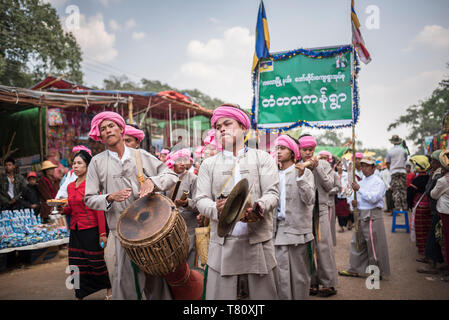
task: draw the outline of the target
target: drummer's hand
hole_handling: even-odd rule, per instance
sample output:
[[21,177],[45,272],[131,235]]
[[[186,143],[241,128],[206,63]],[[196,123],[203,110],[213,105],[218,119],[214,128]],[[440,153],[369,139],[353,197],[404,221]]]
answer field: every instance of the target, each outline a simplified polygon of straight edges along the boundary
[[176,206],[179,207],[187,207],[188,203],[188,200],[187,199],[185,200],[178,199],[174,201]]
[[218,199],[216,202],[216,206],[218,214],[219,215],[220,215],[223,208],[227,199],[228,198],[223,198],[225,199]]
[[309,160],[310,161],[314,162],[313,163],[312,167],[310,168],[311,170],[315,169],[318,165],[319,164],[319,160],[316,156],[312,156]]
[[140,198],[144,197],[154,191],[154,185],[151,179],[147,179],[141,184],[141,188],[139,194]]
[[126,188],[122,190],[111,194],[105,199],[110,203],[115,201],[118,202],[122,202],[131,196],[131,188]]
[[101,237],[100,235],[99,242],[101,248],[101,244],[103,241],[103,248],[106,248],[107,242],[107,237],[106,235],[102,235]]

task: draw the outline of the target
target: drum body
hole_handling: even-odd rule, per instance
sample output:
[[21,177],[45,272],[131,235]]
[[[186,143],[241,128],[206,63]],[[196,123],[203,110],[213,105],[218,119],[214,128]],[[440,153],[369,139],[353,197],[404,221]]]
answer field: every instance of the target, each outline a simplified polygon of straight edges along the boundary
[[174,271],[187,260],[189,245],[189,238],[186,224],[173,202],[166,196],[159,194],[154,194],[134,201],[122,214],[119,219],[117,226],[117,233],[122,246],[124,247],[130,258],[141,270],[148,274],[156,276],[164,276]]

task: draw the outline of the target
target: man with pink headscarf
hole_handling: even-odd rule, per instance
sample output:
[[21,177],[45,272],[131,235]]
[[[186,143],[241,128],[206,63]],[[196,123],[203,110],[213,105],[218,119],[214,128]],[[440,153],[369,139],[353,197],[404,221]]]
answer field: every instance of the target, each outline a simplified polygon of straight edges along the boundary
[[145,134],[144,131],[140,130],[136,125],[126,125],[124,139],[126,146],[132,149],[138,149],[140,146],[141,141],[145,138]]
[[[101,112],[92,119],[90,137],[105,144],[106,150],[93,157],[88,168],[86,180],[85,202],[88,207],[94,210],[104,211],[110,231],[107,243],[112,242],[115,247],[115,261],[112,265],[108,264],[108,269],[112,274],[112,300],[135,299],[144,291],[147,299],[171,299],[171,293],[166,281],[159,277],[150,276],[131,264],[131,261],[117,237],[117,223],[120,216],[127,207],[136,200],[149,194],[154,190],[161,191],[168,190],[173,187],[177,180],[176,174],[165,166],[162,162],[146,151],[141,149],[131,149],[124,144],[125,122],[121,116],[114,112]],[[140,155],[144,177],[144,181],[140,182],[137,176],[137,159]],[[108,251],[108,244],[105,251]],[[136,272],[136,279],[133,277]]]
[[277,157],[280,164],[279,176],[280,182],[280,200],[277,209],[275,236],[274,242],[276,258],[278,266],[279,288],[279,298],[283,300],[308,300],[311,278],[310,267],[313,262],[308,256],[312,249],[313,234],[312,229],[313,208],[315,199],[315,185],[313,173],[310,169],[299,166],[295,169],[295,163],[300,157],[298,142],[288,135],[281,135],[276,140]]
[[167,157],[170,152],[168,149],[162,149],[159,156],[159,160],[164,163],[166,162],[167,158]]
[[361,169],[361,161],[363,158],[363,153],[357,152],[356,151],[355,158],[355,172],[357,181],[361,181],[364,177],[364,175]]
[[[186,166],[190,161],[190,150],[182,149],[168,155],[167,158],[166,165],[178,175],[179,181],[181,181],[176,195],[173,196],[174,188],[167,190],[164,194],[170,198],[175,197],[174,202],[186,223],[189,236],[189,249],[187,259],[187,263],[191,269],[195,267],[196,244],[195,232],[195,228],[198,227],[196,217],[198,214],[194,201],[196,194],[196,186],[197,176],[193,173],[188,171]],[[186,199],[181,199],[184,193],[186,194]]]
[[300,137],[299,142],[299,149],[302,160],[306,163],[311,161],[312,165],[309,167],[312,171],[314,176],[315,186],[315,202],[313,218],[313,225],[314,237],[317,259],[317,265],[312,275],[310,291],[311,295],[318,295],[322,297],[328,297],[337,293],[335,288],[337,284],[337,272],[330,227],[329,214],[329,193],[334,185],[334,176],[329,161],[321,160],[314,156],[315,148],[317,144],[313,136],[307,134]]
[[[279,200],[279,180],[277,167],[273,158],[265,151],[248,148],[245,144],[245,136],[250,127],[250,122],[246,113],[238,106],[226,104],[215,109],[211,121],[212,126],[216,131],[216,138],[224,148],[221,152],[204,160],[198,173],[197,186],[196,206],[201,214],[210,219],[210,240],[207,264],[206,295],[207,300],[226,299],[230,300],[241,299],[277,299],[276,263],[273,239],[273,216]],[[218,236],[217,230],[219,217],[226,202],[226,198],[237,183],[244,178],[248,179],[249,185],[253,186],[251,194],[251,203],[244,216],[226,236],[222,237]]]

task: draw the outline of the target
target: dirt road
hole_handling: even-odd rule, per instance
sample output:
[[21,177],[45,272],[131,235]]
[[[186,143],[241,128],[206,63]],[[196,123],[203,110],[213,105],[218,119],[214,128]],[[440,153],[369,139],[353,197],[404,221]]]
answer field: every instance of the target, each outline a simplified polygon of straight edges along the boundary
[[[440,280],[440,276],[419,274],[415,269],[425,266],[415,260],[418,256],[415,244],[410,241],[410,235],[401,230],[391,234],[391,216],[384,215],[389,252],[392,275],[386,280],[380,281],[380,289],[367,289],[363,278],[348,278],[339,276],[337,289],[338,295],[328,298],[310,297],[314,300],[326,299],[339,300],[371,299],[380,300],[413,299],[430,299],[445,300],[449,299],[449,283]],[[0,273],[0,299],[52,299],[73,300],[75,295],[72,290],[67,289],[65,284],[68,276],[65,272],[67,265],[67,250],[60,250],[56,258],[43,264],[28,266],[23,266]],[[352,231],[346,231],[342,233],[337,233],[337,244],[335,252],[338,271],[347,268],[349,256],[349,245],[352,235]],[[105,296],[105,290],[87,297],[87,300],[102,300]]]

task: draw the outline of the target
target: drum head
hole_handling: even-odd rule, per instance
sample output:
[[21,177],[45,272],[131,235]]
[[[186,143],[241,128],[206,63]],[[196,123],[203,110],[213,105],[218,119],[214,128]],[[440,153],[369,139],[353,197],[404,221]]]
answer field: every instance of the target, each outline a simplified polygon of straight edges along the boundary
[[147,196],[137,200],[130,205],[123,213],[117,225],[118,232],[125,240],[132,241],[151,240],[150,239],[158,236],[163,228],[169,220],[173,204],[165,196],[158,194],[154,194],[151,196]]

